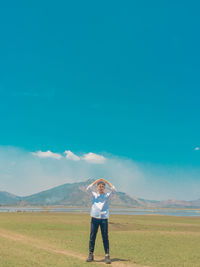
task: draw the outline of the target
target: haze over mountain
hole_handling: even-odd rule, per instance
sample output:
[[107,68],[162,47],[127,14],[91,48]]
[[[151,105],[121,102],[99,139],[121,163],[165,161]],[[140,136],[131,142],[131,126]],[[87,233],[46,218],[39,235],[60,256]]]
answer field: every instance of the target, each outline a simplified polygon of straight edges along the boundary
[[[74,183],[69,183],[58,186],[38,193],[23,197],[18,196],[5,192],[0,191],[0,205],[16,205],[25,206],[29,205],[34,206],[46,206],[50,205],[73,206],[86,207],[90,206],[90,201],[88,193],[86,191],[86,187],[94,180],[90,179],[84,182]],[[200,199],[193,201],[189,201],[167,200],[163,201],[147,200],[131,196],[123,192],[118,192],[111,198],[111,207],[145,207],[180,208],[200,208]]]

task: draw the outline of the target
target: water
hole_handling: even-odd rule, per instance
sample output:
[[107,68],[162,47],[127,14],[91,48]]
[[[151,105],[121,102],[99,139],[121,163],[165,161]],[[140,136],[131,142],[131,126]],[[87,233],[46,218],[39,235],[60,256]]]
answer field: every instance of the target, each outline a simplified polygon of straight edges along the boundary
[[200,210],[181,209],[128,209],[126,210],[114,210],[113,209],[112,214],[116,214],[133,215],[153,215],[160,215],[177,216],[187,216],[185,217],[192,216],[200,216]]
[[[200,210],[180,209],[150,209],[134,208],[126,209],[120,208],[122,209],[116,209],[112,208],[111,210],[110,208],[110,214],[114,214],[133,215],[150,215],[154,214],[159,215],[180,216],[187,216],[185,217],[192,216],[200,216]],[[4,206],[6,207],[0,207],[0,212],[62,212],[89,213],[90,208],[80,208],[74,207],[76,208],[70,207],[8,207]]]

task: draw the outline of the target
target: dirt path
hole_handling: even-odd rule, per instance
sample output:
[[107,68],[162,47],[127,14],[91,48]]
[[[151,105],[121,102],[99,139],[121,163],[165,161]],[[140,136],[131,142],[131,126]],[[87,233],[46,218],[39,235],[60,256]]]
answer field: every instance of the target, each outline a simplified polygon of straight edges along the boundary
[[[82,254],[73,251],[56,249],[52,247],[47,243],[41,240],[16,233],[15,232],[2,229],[0,229],[0,237],[11,240],[20,242],[20,243],[35,247],[36,248],[45,250],[52,253],[61,254],[71,257],[77,258],[77,259],[85,261],[86,260],[86,256]],[[148,266],[144,266],[128,262],[128,261],[122,259],[112,258],[112,264],[109,266],[124,267],[150,267]],[[102,265],[106,265],[103,262],[103,258],[101,257],[95,257],[95,263]]]

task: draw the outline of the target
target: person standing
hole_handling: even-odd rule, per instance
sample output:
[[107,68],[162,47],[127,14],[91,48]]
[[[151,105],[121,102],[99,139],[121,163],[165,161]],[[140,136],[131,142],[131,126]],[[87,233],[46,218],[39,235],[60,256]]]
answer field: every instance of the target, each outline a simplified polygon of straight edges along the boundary
[[[102,178],[100,178],[88,186],[86,190],[91,194],[92,198],[92,204],[90,213],[91,217],[91,228],[90,232],[89,249],[89,255],[86,261],[90,262],[94,260],[94,254],[93,256],[94,250],[96,237],[98,230],[98,229],[100,225],[103,243],[105,252],[105,262],[108,264],[112,263],[111,262],[109,252],[108,226],[109,210],[109,200],[110,198],[116,191],[115,187],[109,182],[106,180]],[[110,187],[111,191],[107,193],[103,192],[105,191],[106,184]],[[93,187],[96,183],[98,192],[93,191]]]

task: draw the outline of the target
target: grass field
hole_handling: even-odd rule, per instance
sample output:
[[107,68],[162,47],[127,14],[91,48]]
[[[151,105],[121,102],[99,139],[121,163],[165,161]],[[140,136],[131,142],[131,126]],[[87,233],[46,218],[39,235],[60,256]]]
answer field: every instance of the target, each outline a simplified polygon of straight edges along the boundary
[[[95,252],[95,256],[98,261],[93,263],[86,263],[85,260],[88,254],[88,248],[90,219],[89,215],[85,214],[53,213],[44,212],[42,213],[0,213],[0,267],[45,266],[65,266],[69,267],[82,266],[92,266],[105,265],[102,261],[104,257],[104,253],[100,234],[100,230],[97,238]],[[200,218],[162,216],[156,215],[111,215],[109,221],[109,229],[110,249],[113,266],[139,266],[194,267],[200,266]]]

